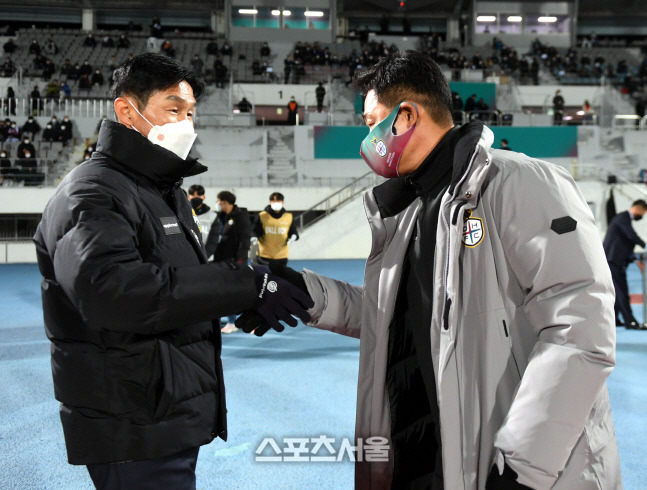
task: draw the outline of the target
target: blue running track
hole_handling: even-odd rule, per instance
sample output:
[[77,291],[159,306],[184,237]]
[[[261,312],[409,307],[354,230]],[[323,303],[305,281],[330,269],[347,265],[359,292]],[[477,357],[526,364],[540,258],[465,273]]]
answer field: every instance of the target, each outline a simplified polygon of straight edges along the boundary
[[[281,334],[272,332],[261,338],[239,332],[223,337],[223,359],[227,392],[229,439],[226,443],[219,439],[201,449],[197,467],[198,489],[353,489],[353,466],[345,456],[341,462],[258,462],[254,453],[265,438],[272,438],[281,449],[288,446],[287,438],[307,438],[311,440],[325,435],[336,440],[329,445],[338,453],[344,438],[352,439],[355,417],[355,400],[359,341],[300,325]],[[48,341],[44,333],[39,287],[40,277],[36,265],[0,265],[0,489],[74,489],[93,488],[85,468],[67,465],[63,436],[52,386]],[[608,381],[620,451],[625,489],[647,489],[647,475],[644,446],[647,442],[647,384],[642,376],[647,368],[647,333],[617,328],[617,367]],[[362,281],[364,262],[357,260],[292,261],[290,265],[297,269],[306,268],[359,285]],[[641,293],[640,277],[636,266],[630,267],[630,292]],[[642,306],[634,306],[637,318],[643,319]],[[274,456],[268,444],[261,456]],[[327,455],[326,445],[316,455]]]

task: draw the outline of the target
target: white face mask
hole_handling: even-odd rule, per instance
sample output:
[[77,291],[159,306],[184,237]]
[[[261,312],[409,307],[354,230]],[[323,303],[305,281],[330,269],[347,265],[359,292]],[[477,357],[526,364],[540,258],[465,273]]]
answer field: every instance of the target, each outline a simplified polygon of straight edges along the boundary
[[182,159],[185,160],[192,147],[197,135],[194,130],[192,123],[187,119],[174,123],[168,123],[161,126],[152,124],[141,114],[130,100],[126,99],[140,116],[152,127],[147,137],[150,142],[166,149],[172,152]]
[[283,208],[283,203],[281,202],[271,202],[270,205],[273,211],[278,212]]
[[222,207],[218,201],[214,206],[214,210],[216,213],[220,213],[222,211]]

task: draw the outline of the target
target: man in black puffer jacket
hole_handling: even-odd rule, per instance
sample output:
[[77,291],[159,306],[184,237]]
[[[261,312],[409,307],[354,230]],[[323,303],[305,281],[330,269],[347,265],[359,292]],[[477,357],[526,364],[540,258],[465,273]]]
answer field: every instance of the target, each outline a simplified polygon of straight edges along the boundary
[[[195,488],[195,467],[199,447],[217,437],[226,438],[226,415],[220,332],[212,320],[253,307],[261,308],[265,315],[288,322],[292,320],[272,313],[272,298],[292,290],[267,272],[225,263],[209,263],[191,207],[180,187],[182,178],[203,172],[207,169],[188,154],[195,138],[191,116],[203,86],[194,73],[166,56],[147,53],[131,59],[114,72],[115,112],[119,122],[103,121],[94,154],[65,178],[46,207],[34,239],[42,281],[42,294],[46,330],[51,346],[55,396],[61,403],[60,412],[70,464],[86,464],[97,488]],[[276,288],[264,288],[274,280]],[[297,307],[290,312],[302,316]]]

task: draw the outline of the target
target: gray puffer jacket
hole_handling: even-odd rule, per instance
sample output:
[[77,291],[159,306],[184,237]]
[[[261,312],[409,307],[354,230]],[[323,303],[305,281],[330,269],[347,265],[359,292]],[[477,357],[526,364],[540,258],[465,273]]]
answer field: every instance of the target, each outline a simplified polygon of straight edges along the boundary
[[[493,133],[484,126],[478,143],[460,141],[456,148],[454,180],[441,203],[435,255],[431,345],[440,414],[445,489],[483,489],[490,468],[496,463],[502,470],[504,461],[518,474],[518,481],[534,489],[617,489],[623,487],[606,381],[615,364],[614,290],[593,215],[573,180],[563,168],[513,152],[492,150]],[[388,334],[407,246],[414,229],[420,205],[419,198],[394,217],[382,218],[373,192],[365,194],[365,206],[372,233],[372,251],[367,260],[363,287],[354,286],[306,271],[304,277],[314,302],[312,326],[361,338],[356,423],[356,438],[391,435],[388,395],[385,384]],[[369,489],[391,488],[392,462],[363,462],[356,464],[356,488]]]

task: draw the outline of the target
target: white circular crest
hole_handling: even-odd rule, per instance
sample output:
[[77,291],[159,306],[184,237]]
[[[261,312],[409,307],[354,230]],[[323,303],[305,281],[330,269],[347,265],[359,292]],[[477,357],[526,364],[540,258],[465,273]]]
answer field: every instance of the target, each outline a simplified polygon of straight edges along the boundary
[[379,141],[376,144],[376,150],[378,154],[382,157],[386,156],[387,151],[387,147],[385,143],[381,140],[377,140]]
[[267,290],[272,293],[276,292],[278,288],[277,283],[274,281],[270,281],[267,286]]

